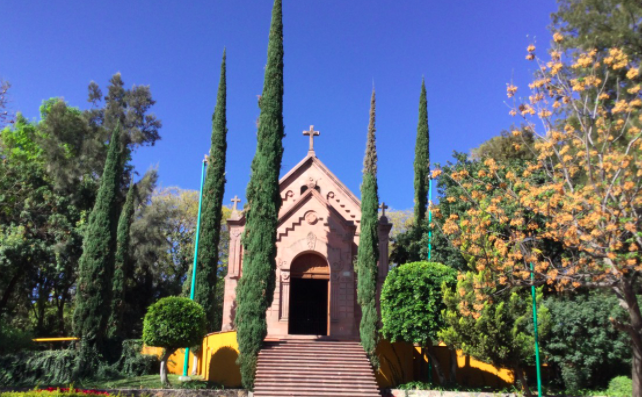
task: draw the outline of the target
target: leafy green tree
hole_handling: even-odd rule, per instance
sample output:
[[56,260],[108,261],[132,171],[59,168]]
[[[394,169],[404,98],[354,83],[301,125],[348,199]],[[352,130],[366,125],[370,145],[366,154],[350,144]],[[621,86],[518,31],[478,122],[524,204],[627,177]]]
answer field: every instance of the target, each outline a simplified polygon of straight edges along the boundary
[[117,235],[115,259],[114,273],[112,283],[112,290],[111,311],[108,326],[108,338],[123,338],[123,319],[127,282],[127,277],[131,272],[131,263],[129,254],[130,248],[130,231],[132,219],[134,212],[134,201],[136,193],[136,185],[132,183],[127,194],[125,203],[121,211],[117,227]]
[[377,159],[375,130],[375,108],[376,102],[374,89],[371,98],[371,104],[362,183],[361,188],[361,219],[360,236],[356,267],[357,271],[357,299],[361,309],[360,335],[361,343],[374,367],[378,367],[379,363],[376,353],[378,316],[376,303],[377,297],[377,277],[378,269],[377,264],[379,257],[378,240],[378,209],[379,205],[377,179]]
[[[444,220],[453,215],[461,216],[471,205],[464,200],[456,200],[469,194],[463,186],[447,176],[463,171],[475,174],[481,168],[483,159],[491,158],[518,171],[526,167],[528,161],[535,158],[533,146],[534,142],[533,133],[525,129],[519,128],[522,132],[517,136],[504,131],[499,135],[484,142],[478,147],[471,150],[471,156],[456,151],[453,155],[454,161],[446,163],[443,167],[437,166],[446,177],[436,179],[436,196],[444,198],[437,203],[433,210],[437,216],[433,215],[432,223],[432,244],[431,260],[445,264],[456,269],[463,270],[467,268],[465,259],[459,251],[442,232]],[[424,219],[419,226],[415,223],[405,232],[392,236],[391,262],[399,264],[428,259],[428,222]]]
[[79,264],[79,275],[77,284],[76,305],[74,313],[74,333],[81,338],[80,356],[78,362],[79,375],[91,369],[91,365],[88,361],[96,354],[100,352],[108,321],[111,307],[111,293],[116,243],[116,232],[119,212],[118,189],[122,173],[122,166],[120,144],[120,128],[117,124],[111,137],[109,149],[94,208],[89,216],[86,235],[83,244],[83,252]]
[[521,128],[520,134],[515,135],[507,131],[502,131],[499,136],[496,136],[484,142],[478,147],[471,150],[471,159],[480,161],[489,158],[491,158],[500,163],[523,162],[535,160],[537,156],[534,147],[534,134],[528,129]]
[[543,303],[550,313],[551,323],[551,330],[541,344],[545,355],[550,363],[554,363],[559,368],[563,382],[567,391],[576,393],[583,389],[601,389],[606,387],[610,379],[616,376],[630,373],[631,367],[630,343],[624,334],[615,329],[610,322],[609,318],[624,320],[626,315],[614,296],[595,291],[591,293],[582,293],[571,295],[552,296],[545,299]]
[[139,338],[142,327],[142,321],[148,306],[163,297],[181,294],[183,284],[186,279],[189,267],[193,260],[195,230],[198,205],[198,192],[173,187],[161,189],[156,188],[158,173],[152,169],[137,184],[136,210],[130,233],[131,238],[130,251],[133,268],[131,274],[127,278],[127,286],[125,311],[130,325],[126,334],[126,338]]
[[419,107],[419,117],[415,149],[414,170],[414,187],[415,191],[414,224],[420,226],[426,217],[428,190],[430,167],[429,132],[426,94],[425,81],[422,79]]
[[10,87],[10,83],[1,79],[0,80],[0,127],[4,127],[5,124],[12,122],[11,117],[8,110],[6,110],[9,100],[7,94]]
[[130,89],[124,88],[124,82],[120,73],[116,73],[112,76],[107,87],[107,93],[104,97],[99,85],[93,81],[88,86],[88,101],[94,106],[84,114],[92,126],[102,132],[103,137],[107,137],[119,122],[122,130],[121,143],[132,150],[140,146],[153,145],[160,139],[159,130],[162,126],[162,122],[153,114],[148,111],[156,102],[152,97],[149,86],[135,85]]
[[237,335],[240,350],[239,361],[244,386],[249,389],[253,389],[258,354],[267,333],[266,312],[272,302],[275,285],[276,257],[276,234],[278,215],[282,202],[279,191],[278,181],[283,152],[282,140],[284,136],[283,111],[283,41],[282,0],[275,0],[272,15],[268,49],[268,56],[263,91],[260,101],[261,110],[259,119],[256,154],[252,162],[252,171],[246,194],[247,202],[245,233],[242,240],[244,247],[243,274],[237,287],[237,297],[238,305],[236,313]]
[[[137,183],[138,190],[136,211],[131,229],[131,247],[130,252],[133,267],[132,272],[127,278],[127,294],[125,309],[128,320],[127,338],[139,338],[142,327],[142,320],[148,306],[162,297],[180,295],[188,297],[191,284],[191,266],[193,262],[194,244],[198,206],[198,191],[181,189],[176,187],[158,189],[155,182],[157,175],[153,169]],[[220,284],[226,271],[229,246],[229,234],[225,221],[231,213],[229,206],[223,206],[220,227],[218,275]],[[222,313],[222,290],[217,288],[217,297],[215,301],[215,323],[213,329],[220,329]]]
[[[446,327],[437,334],[444,342],[479,360],[490,363],[496,366],[514,369],[515,376],[528,396],[532,395],[523,368],[534,361],[534,343],[531,298],[526,290],[514,290],[500,294],[496,289],[484,288],[483,278],[478,274],[467,272],[457,283],[456,291],[445,289],[443,298],[446,308],[444,315]],[[541,306],[542,294],[540,289],[537,296],[539,304],[538,311],[538,331],[543,338],[550,328],[550,315],[546,307]],[[482,289],[486,289],[485,294],[478,293]]]
[[224,50],[221,68],[221,73],[215,110],[214,110],[210,152],[203,194],[202,211],[198,265],[196,274],[195,299],[204,309],[208,320],[208,328],[210,332],[215,330],[217,299],[216,292],[219,261],[219,244],[221,228],[222,203],[225,187],[225,172],[227,143],[226,138],[227,131],[226,122],[226,55]]
[[401,341],[418,344],[426,350],[431,362],[433,363],[441,385],[447,384],[443,369],[434,351],[434,344],[439,342],[438,334],[445,326],[444,320],[441,313],[445,308],[442,297],[442,289],[447,288],[452,289],[456,283],[457,277],[457,271],[443,264],[432,262],[413,262],[392,269],[386,279],[381,294],[382,331],[383,336],[392,342]]
[[566,38],[561,45],[566,49],[574,50],[579,49],[586,51],[593,49],[604,50],[617,47],[623,50],[638,62],[642,56],[642,4],[636,0],[558,0],[559,9],[552,15],[552,30],[556,32],[562,32]]
[[[13,127],[2,130],[0,134],[0,172],[0,242],[0,265],[6,284],[0,281],[0,313],[11,313],[10,321],[17,326],[32,328],[32,324],[24,323],[25,317],[32,317],[36,335],[49,335],[65,332],[65,305],[71,300],[70,289],[75,281],[77,261],[81,253],[81,244],[85,221],[85,213],[93,204],[95,182],[91,176],[76,184],[77,189],[70,191],[60,188],[47,170],[51,152],[57,150],[56,146],[64,144],[53,140],[53,132],[45,136],[42,126],[51,114],[46,109],[47,100],[41,109],[44,121],[38,124],[29,122],[19,114]],[[77,154],[75,146],[67,145],[70,156]],[[59,105],[56,99],[57,108],[65,108],[64,102]]]
[[206,333],[206,318],[205,313],[201,306],[188,298],[180,297],[167,297],[161,299],[149,307],[144,319],[143,334],[143,341],[146,345],[160,347],[165,349],[161,356],[160,379],[163,384],[168,384],[167,373],[167,362],[170,356],[178,349],[185,346],[192,346],[201,343]]

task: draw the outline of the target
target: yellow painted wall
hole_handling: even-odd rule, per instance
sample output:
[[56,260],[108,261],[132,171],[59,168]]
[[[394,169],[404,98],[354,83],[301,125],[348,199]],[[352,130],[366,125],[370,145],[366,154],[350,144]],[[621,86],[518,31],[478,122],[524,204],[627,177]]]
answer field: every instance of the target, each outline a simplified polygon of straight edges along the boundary
[[[375,377],[380,387],[392,387],[402,383],[413,381],[428,381],[428,358],[421,348],[408,343],[402,342],[391,343],[382,339],[377,348],[380,359],[381,366]],[[241,387],[240,367],[236,363],[239,351],[235,331],[208,334],[204,339],[201,351],[196,354],[199,358],[198,373],[203,379],[212,381],[227,387]],[[514,383],[514,378],[512,370],[499,368],[464,355],[458,350],[457,355],[457,382],[463,385],[473,387],[491,386],[499,388],[506,387]],[[183,374],[184,349],[179,349],[169,358],[168,369],[171,374]],[[450,354],[448,349],[443,343],[435,347],[436,353],[443,367],[446,377],[449,377],[450,363]],[[142,353],[160,356],[162,352],[161,348],[144,346]],[[191,369],[193,355],[190,350],[189,364]],[[437,376],[433,372],[433,381],[438,382]]]
[[[201,350],[197,355],[199,358],[198,369],[197,373],[206,380],[212,381],[227,387],[239,387],[241,384],[240,368],[236,363],[239,351],[235,331],[229,332],[221,332],[209,334],[204,338]],[[184,359],[185,349],[179,349],[168,359],[168,369],[169,373],[182,375]],[[163,348],[143,346],[142,354],[148,354],[160,357]],[[190,350],[189,365],[190,369],[189,374],[192,368],[193,352]]]
[[203,363],[201,373],[206,380],[210,380],[228,387],[236,387],[241,386],[241,379],[240,368],[236,362],[238,357],[239,349],[238,351],[237,335],[235,331],[213,333],[206,336],[203,343]]
[[[391,343],[382,339],[377,348],[381,365],[379,370],[376,374],[377,381],[380,387],[392,387],[402,383],[413,381],[428,381],[428,358],[421,348],[405,342]],[[457,383],[464,385],[474,387],[490,386],[499,388],[508,386],[514,382],[513,372],[508,369],[495,367],[491,365],[477,360],[471,357],[463,355],[461,351],[457,351]],[[446,377],[449,378],[450,368],[450,352],[443,343],[435,347],[435,352],[442,366]],[[438,383],[438,378],[433,369],[433,380]]]
[[[172,354],[168,360],[168,372],[171,374],[183,375],[184,357],[185,349],[179,349],[174,353]],[[164,349],[163,348],[155,347],[143,346],[142,354],[154,355],[160,357]],[[193,352],[190,350],[189,361],[189,366],[191,370],[193,356]]]

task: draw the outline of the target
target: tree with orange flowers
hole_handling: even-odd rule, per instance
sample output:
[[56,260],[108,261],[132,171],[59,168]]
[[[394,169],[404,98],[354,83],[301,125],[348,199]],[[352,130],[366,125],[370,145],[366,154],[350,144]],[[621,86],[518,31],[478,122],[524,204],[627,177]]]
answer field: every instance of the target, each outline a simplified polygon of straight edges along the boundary
[[[521,117],[524,127],[511,133],[518,138],[525,129],[537,137],[533,146],[535,160],[519,169],[487,157],[474,174],[464,169],[447,175],[467,193],[455,199],[470,203],[470,208],[460,215],[451,214],[443,225],[443,230],[475,266],[481,276],[477,281],[479,290],[508,288],[521,285],[551,285],[559,290],[581,288],[608,289],[616,295],[628,314],[628,322],[612,320],[614,326],[629,336],[633,352],[633,383],[635,396],[642,396],[642,314],[639,307],[642,234],[642,106],[640,65],[619,48],[570,52],[562,49],[563,36],[556,32],[548,60],[542,60],[536,54],[534,45],[529,45],[526,59],[536,63],[538,67],[526,98],[517,98],[518,87],[508,84],[507,94],[513,101],[510,115]],[[531,263],[535,281],[531,281]]]

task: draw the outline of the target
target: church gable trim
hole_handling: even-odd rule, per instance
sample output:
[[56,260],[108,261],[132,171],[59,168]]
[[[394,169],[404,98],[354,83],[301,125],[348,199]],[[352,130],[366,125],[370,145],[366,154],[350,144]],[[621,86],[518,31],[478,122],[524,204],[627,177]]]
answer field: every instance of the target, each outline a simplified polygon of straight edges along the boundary
[[[316,199],[324,206],[327,208],[331,215],[336,216],[347,230],[356,231],[356,226],[354,222],[347,219],[322,196],[319,192],[314,189],[310,189],[305,192],[302,197],[289,208],[287,210],[279,219],[277,224],[277,228],[281,227],[289,221],[290,223],[283,231],[277,233],[277,241],[280,241],[283,236],[285,236],[303,223],[306,218],[307,213],[297,218],[293,218],[294,214],[311,200]],[[307,220],[315,223],[316,219],[312,220]]]
[[296,174],[301,169],[309,164],[309,167],[316,165],[320,171],[324,173],[328,178],[339,190],[359,208],[361,204],[360,200],[351,192],[331,170],[313,153],[310,153],[280,179],[279,184],[281,192],[286,191],[293,181],[292,176]]

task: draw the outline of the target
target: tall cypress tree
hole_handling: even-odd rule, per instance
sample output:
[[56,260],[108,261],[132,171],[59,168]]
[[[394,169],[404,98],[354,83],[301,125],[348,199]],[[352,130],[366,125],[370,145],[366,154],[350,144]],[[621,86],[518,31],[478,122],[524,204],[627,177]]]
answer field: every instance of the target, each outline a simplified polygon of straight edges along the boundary
[[282,140],[284,136],[283,111],[283,43],[282,0],[275,0],[273,7],[268,49],[268,58],[261,101],[257,141],[257,150],[252,163],[252,174],[246,190],[247,203],[245,232],[243,238],[244,249],[243,272],[237,287],[237,300],[238,304],[236,314],[237,336],[240,352],[239,361],[243,383],[246,388],[253,389],[258,354],[267,332],[266,311],[272,302],[275,285],[276,258],[276,236],[278,213],[282,203],[278,186],[283,150]]
[[112,282],[111,314],[108,325],[108,338],[123,338],[123,315],[124,311],[127,276],[131,273],[130,266],[129,250],[130,248],[130,229],[135,207],[134,202],[137,190],[136,185],[131,182],[119,219],[117,228],[116,247],[114,271]]
[[122,153],[120,142],[120,126],[118,123],[112,134],[107,156],[94,207],[88,219],[86,234],[83,243],[83,252],[79,261],[79,275],[77,283],[76,304],[74,315],[74,334],[81,338],[80,349],[80,358],[77,363],[77,375],[91,372],[93,368],[92,361],[101,351],[111,307],[110,303],[111,298],[116,242],[116,232],[119,215],[118,191],[123,171],[123,167],[121,159]]
[[416,230],[420,231],[422,222],[424,221],[426,216],[429,176],[429,133],[426,92],[424,79],[422,79],[421,91],[419,105],[419,116],[415,149],[414,172],[414,187],[415,191],[414,222],[416,226]]
[[363,179],[361,187],[361,224],[360,237],[357,260],[357,297],[362,313],[360,325],[360,335],[361,343],[369,357],[373,366],[378,367],[379,363],[376,353],[378,316],[376,303],[377,295],[377,276],[378,270],[377,263],[379,258],[378,239],[378,212],[377,159],[375,131],[375,93],[373,89],[371,100],[370,118],[364,162]]
[[212,119],[212,130],[209,160],[204,186],[200,236],[195,288],[195,301],[201,305],[205,311],[209,333],[213,331],[216,312],[216,288],[219,259],[219,253],[218,249],[221,229],[222,205],[226,180],[225,173],[227,144],[226,139],[227,132],[226,121],[226,54],[225,49],[223,53],[217,99]]

